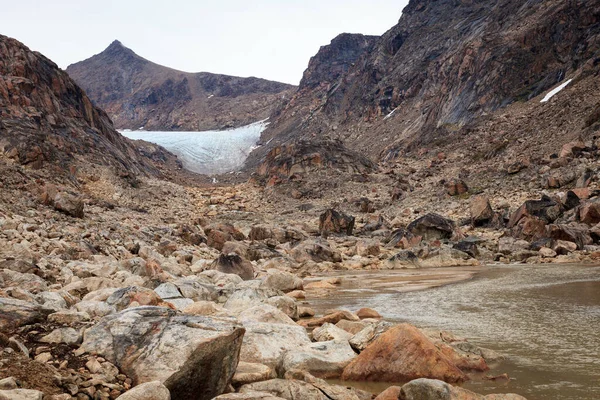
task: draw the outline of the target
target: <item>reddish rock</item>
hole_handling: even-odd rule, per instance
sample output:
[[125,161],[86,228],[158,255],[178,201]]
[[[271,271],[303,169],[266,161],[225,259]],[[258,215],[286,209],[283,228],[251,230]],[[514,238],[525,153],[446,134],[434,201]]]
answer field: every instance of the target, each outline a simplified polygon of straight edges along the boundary
[[355,218],[338,211],[332,209],[328,209],[325,213],[321,214],[319,220],[319,231],[321,234],[332,233],[343,233],[347,235],[352,235],[353,227],[354,229]]
[[587,202],[580,207],[579,214],[579,218],[581,222],[588,224],[596,224],[600,222],[600,202]]
[[490,222],[494,217],[494,213],[488,198],[484,196],[476,196],[471,200],[470,209],[470,213],[471,221],[474,226],[482,226]]
[[549,225],[547,228],[547,236],[553,239],[572,242],[576,244],[578,249],[583,249],[584,246],[593,244],[593,240],[590,234],[590,231],[588,226],[584,224],[579,224],[573,223],[568,225]]
[[400,324],[390,329],[380,336],[365,349],[345,368],[342,376],[342,380],[391,382],[406,381],[424,377],[443,380],[450,383],[461,382],[468,380],[466,375],[421,332],[416,328],[408,324]]
[[534,216],[548,223],[550,223],[557,219],[562,213],[562,206],[552,199],[547,196],[543,196],[540,200],[528,200],[518,209],[514,212],[509,221],[508,226],[510,228],[514,227],[524,216]]
[[361,319],[370,318],[374,318],[378,319],[383,317],[375,310],[370,308],[360,308],[356,313],[357,316]]
[[337,311],[319,318],[315,318],[307,320],[301,321],[300,320],[299,324],[305,327],[315,327],[323,325],[324,323],[328,323],[335,324],[344,319],[351,321],[356,321],[359,319],[356,315],[351,313],[347,311],[341,310],[342,311]]
[[453,221],[434,213],[429,213],[413,221],[407,226],[407,230],[414,236],[420,236],[425,240],[450,239],[455,229],[455,225]]
[[468,192],[468,187],[464,181],[456,179],[453,179],[446,183],[445,187],[446,189],[447,194],[451,196],[455,196],[464,194]]
[[579,141],[575,141],[567,143],[563,145],[560,152],[559,157],[563,158],[575,156],[580,153],[584,148],[585,150],[585,144],[581,141],[577,140]]
[[401,392],[401,387],[397,386],[390,386],[376,397],[375,400],[398,400]]

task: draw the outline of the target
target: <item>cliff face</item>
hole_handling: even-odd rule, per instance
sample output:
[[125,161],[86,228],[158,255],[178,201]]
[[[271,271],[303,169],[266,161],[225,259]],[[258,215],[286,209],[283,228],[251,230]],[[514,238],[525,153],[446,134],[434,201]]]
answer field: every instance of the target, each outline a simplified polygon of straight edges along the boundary
[[95,107],[83,91],[65,72],[61,70],[51,61],[37,52],[33,52],[16,40],[0,35],[0,148],[10,157],[22,164],[38,169],[50,165],[59,167],[58,171],[67,171],[78,162],[90,163],[114,167],[122,177],[140,173],[156,173],[155,168],[139,154],[130,141],[120,135],[114,128],[106,113]]
[[[600,1],[564,0],[483,0],[412,0],[404,10],[398,24],[373,42],[331,86],[320,74],[306,73],[310,80],[274,118],[264,137],[273,145],[300,137],[329,136],[340,139],[349,147],[364,151],[375,159],[451,136],[484,115],[515,102],[530,100],[565,79],[578,76],[587,63],[596,63],[600,48]],[[312,60],[323,68],[335,57],[322,52]],[[326,92],[315,81],[314,76],[329,88]],[[313,66],[312,70],[318,71],[321,67]]]
[[136,129],[143,127],[147,130],[202,130],[219,129],[242,126],[268,117],[275,106],[296,88],[291,85],[255,78],[243,78],[207,73],[187,73],[168,68],[151,62],[139,56],[116,40],[105,51],[86,60],[69,66],[66,70],[86,92],[95,104],[107,111],[117,128],[122,129]]

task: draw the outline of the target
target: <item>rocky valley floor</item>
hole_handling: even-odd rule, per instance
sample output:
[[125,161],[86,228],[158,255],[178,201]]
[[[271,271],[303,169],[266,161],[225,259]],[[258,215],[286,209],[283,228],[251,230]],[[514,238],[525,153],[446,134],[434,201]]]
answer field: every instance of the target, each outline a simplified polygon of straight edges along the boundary
[[[362,171],[348,167],[327,168],[328,153],[315,158],[326,161],[316,166],[314,154],[296,154],[288,178],[255,176],[246,181],[212,184],[172,169],[167,180],[140,178],[134,186],[103,167],[81,167],[75,175],[58,175],[45,168],[35,170],[21,166],[6,154],[0,158],[0,345],[0,395],[8,398],[87,399],[210,399],[220,395],[219,399],[372,399],[376,394],[329,383],[323,379],[409,383],[390,387],[379,399],[461,398],[478,399],[483,397],[444,382],[459,383],[484,372],[502,356],[446,332],[422,331],[410,325],[385,322],[376,310],[333,310],[315,315],[307,299],[332,293],[342,283],[339,278],[324,278],[326,272],[428,268],[445,268],[432,285],[468,278],[480,265],[490,263],[598,262],[600,209],[596,196],[597,149],[594,142],[574,141],[564,145],[538,167],[527,165],[501,174],[492,170],[461,177],[464,161],[457,150],[397,159]],[[558,178],[558,189],[547,188],[552,176],[582,170],[565,184]],[[489,395],[489,399],[518,399],[519,395]]]

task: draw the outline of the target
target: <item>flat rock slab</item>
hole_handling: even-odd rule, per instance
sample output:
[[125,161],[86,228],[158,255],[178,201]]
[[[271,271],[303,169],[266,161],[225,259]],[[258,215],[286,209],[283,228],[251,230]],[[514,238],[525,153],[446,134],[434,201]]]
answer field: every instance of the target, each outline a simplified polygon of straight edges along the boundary
[[87,352],[101,355],[117,366],[137,384],[153,381],[160,381],[168,388],[173,398],[185,400],[208,400],[224,392],[236,369],[245,329],[233,319],[217,318],[180,314],[168,308],[147,306],[129,309],[103,318],[99,323],[85,332],[82,347]]

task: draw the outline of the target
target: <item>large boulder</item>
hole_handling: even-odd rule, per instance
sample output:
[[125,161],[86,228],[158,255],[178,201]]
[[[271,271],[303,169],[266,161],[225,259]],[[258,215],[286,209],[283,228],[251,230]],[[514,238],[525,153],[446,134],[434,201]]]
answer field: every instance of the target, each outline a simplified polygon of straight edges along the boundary
[[268,271],[268,275],[266,276],[261,284],[262,287],[267,287],[283,291],[284,292],[289,292],[295,290],[303,290],[303,280],[295,275],[288,272],[271,269]]
[[405,381],[425,377],[442,380],[453,383],[467,381],[467,376],[455,365],[421,332],[416,328],[408,324],[400,324],[388,330],[363,350],[345,369],[342,376],[343,380],[364,381],[375,381],[392,382]]
[[77,218],[84,218],[84,204],[81,198],[77,197],[65,192],[58,192],[54,197],[53,201],[53,205],[55,209],[68,215]]
[[583,224],[572,223],[567,225],[560,224],[554,225],[554,224],[547,226],[547,236],[552,239],[556,240],[567,241],[575,243],[580,250],[584,248],[584,246],[593,244],[593,240],[590,234],[588,225]]
[[147,382],[139,385],[126,392],[117,398],[117,400],[171,400],[170,391],[159,381],[153,381],[151,382]]
[[451,220],[434,213],[429,213],[413,221],[407,226],[407,230],[414,236],[420,236],[425,240],[430,240],[447,239],[451,238],[455,229],[455,223]]
[[9,298],[0,297],[0,332],[9,333],[15,329],[23,326],[45,321],[48,315],[52,313],[54,310],[44,308],[37,304],[25,301]]
[[320,215],[319,222],[319,232],[323,235],[329,233],[342,233],[348,235],[352,235],[353,227],[354,229],[355,217],[347,215],[342,212],[331,209],[327,209],[324,213]]
[[342,373],[344,369],[357,355],[350,346],[347,340],[333,340],[331,341],[312,343],[300,349],[295,349],[287,352],[284,357],[282,367],[284,371],[289,371],[297,369],[308,372],[314,376],[321,378],[338,378]]
[[100,355],[117,366],[136,384],[154,381],[159,381],[165,385],[175,399],[190,400],[195,399],[208,400],[224,392],[236,370],[245,329],[234,320],[186,315],[182,315],[168,308],[154,307],[138,307],[105,317],[96,325],[85,332],[81,350]]
[[523,397],[515,394],[505,394],[501,395],[495,394],[483,396],[462,388],[450,385],[448,383],[438,380],[421,378],[413,380],[402,386],[398,399],[405,400],[483,400],[527,400]]
[[250,280],[254,278],[254,269],[251,262],[242,258],[241,256],[235,253],[228,254],[222,254],[215,260],[211,266],[211,268],[226,274],[235,274],[239,276],[244,280]]
[[540,200],[526,200],[523,205],[513,213],[508,223],[508,227],[512,228],[517,225],[522,218],[527,217],[535,217],[545,222],[546,224],[554,222],[557,218],[561,216],[563,211],[562,205],[549,197],[544,195]]
[[592,225],[600,222],[600,201],[590,201],[592,202],[587,202],[582,205],[579,210],[579,218],[581,222]]
[[283,292],[275,289],[267,288],[256,288],[249,287],[237,289],[233,292],[225,303],[224,308],[235,315],[249,308],[267,303],[268,299],[277,296],[283,296]]
[[327,241],[323,240],[305,240],[290,250],[290,254],[296,262],[302,263],[308,261],[313,261],[318,263],[326,261],[335,262],[341,262],[342,258],[340,252],[332,249]]
[[492,221],[495,215],[488,198],[484,196],[476,196],[471,200],[470,207],[470,213],[471,223],[475,226],[482,226],[486,225]]
[[305,329],[297,325],[275,323],[255,322],[248,321],[243,324],[246,330],[241,351],[240,359],[245,362],[264,364],[274,369],[279,366],[286,352],[291,351],[295,351],[306,346],[310,345],[311,342]]
[[331,400],[323,392],[316,387],[306,382],[296,380],[276,379],[269,380],[245,385],[240,388],[240,393],[248,393],[257,392],[268,393],[279,398],[283,398],[289,400]]

